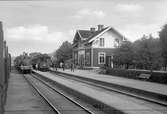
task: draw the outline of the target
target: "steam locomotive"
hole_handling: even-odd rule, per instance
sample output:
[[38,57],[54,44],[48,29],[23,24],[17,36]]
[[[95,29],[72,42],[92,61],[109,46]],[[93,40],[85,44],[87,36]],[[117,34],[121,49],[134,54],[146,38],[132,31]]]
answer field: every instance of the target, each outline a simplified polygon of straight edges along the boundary
[[41,54],[41,55],[34,57],[29,56],[26,54],[24,54],[19,56],[15,59],[15,65],[17,69],[21,72],[25,74],[26,73],[31,73],[32,71],[32,69],[34,69],[42,71],[48,71],[49,69],[49,67],[51,64],[50,56],[49,58],[46,54],[44,55]]
[[32,66],[30,61],[32,60],[27,56],[25,54],[24,56],[22,55],[20,56],[18,56],[14,61],[15,66],[17,70],[24,74],[29,73],[31,73],[32,69]]

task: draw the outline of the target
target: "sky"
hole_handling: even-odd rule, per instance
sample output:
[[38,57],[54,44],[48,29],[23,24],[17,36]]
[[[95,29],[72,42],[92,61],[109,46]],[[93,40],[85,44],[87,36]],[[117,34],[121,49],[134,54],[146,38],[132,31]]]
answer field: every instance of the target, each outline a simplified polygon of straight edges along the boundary
[[97,27],[98,24],[102,24],[105,26],[111,26],[118,31],[132,42],[142,37],[144,33],[146,35],[152,34],[154,37],[158,37],[158,33],[161,29],[163,25],[167,23],[167,0],[47,0],[35,0],[31,1],[25,0],[17,0],[19,1],[12,0],[4,1],[0,0],[0,19],[3,23],[4,37],[7,42],[9,48],[9,52],[14,56],[18,56],[24,51],[29,53],[34,52],[51,53],[55,51],[64,41],[68,41],[72,43],[76,30],[81,29],[90,29],[90,27]]

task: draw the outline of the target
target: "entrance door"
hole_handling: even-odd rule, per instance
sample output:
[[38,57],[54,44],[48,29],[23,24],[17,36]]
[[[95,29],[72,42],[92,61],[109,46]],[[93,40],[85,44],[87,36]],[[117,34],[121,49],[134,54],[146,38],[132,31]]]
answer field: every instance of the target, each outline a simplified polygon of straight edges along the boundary
[[80,55],[79,58],[79,66],[83,67],[84,65],[84,55]]
[[113,64],[112,57],[110,56],[106,56],[106,66],[108,67],[112,67],[113,69]]
[[84,64],[84,55],[81,55],[81,65],[83,68]]

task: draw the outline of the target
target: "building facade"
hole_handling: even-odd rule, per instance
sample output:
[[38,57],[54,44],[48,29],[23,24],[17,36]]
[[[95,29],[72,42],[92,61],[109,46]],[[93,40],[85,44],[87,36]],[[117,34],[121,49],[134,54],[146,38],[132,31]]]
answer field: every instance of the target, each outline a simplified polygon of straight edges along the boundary
[[126,40],[120,33],[113,28],[109,26],[110,27],[105,27],[102,25],[98,25],[97,31],[95,28],[90,28],[90,30],[77,30],[74,37],[73,42],[73,58],[74,64],[79,66],[82,67],[93,67],[91,68],[97,67],[101,67],[105,65],[106,65],[109,67],[113,67],[113,61],[112,61],[114,50],[117,47],[125,40]]

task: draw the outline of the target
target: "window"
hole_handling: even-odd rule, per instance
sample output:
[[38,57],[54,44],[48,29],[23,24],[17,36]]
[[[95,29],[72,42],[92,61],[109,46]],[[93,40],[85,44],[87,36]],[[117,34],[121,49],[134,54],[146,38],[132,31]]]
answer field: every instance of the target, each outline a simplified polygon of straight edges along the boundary
[[119,45],[119,39],[115,39],[114,43],[114,47],[118,47]]
[[105,53],[103,52],[99,52],[98,55],[98,64],[105,64]]
[[74,59],[76,65],[78,62],[78,58],[77,53],[74,54]]
[[90,52],[86,52],[86,64],[89,65],[90,65]]
[[104,38],[100,38],[100,47],[104,47]]

